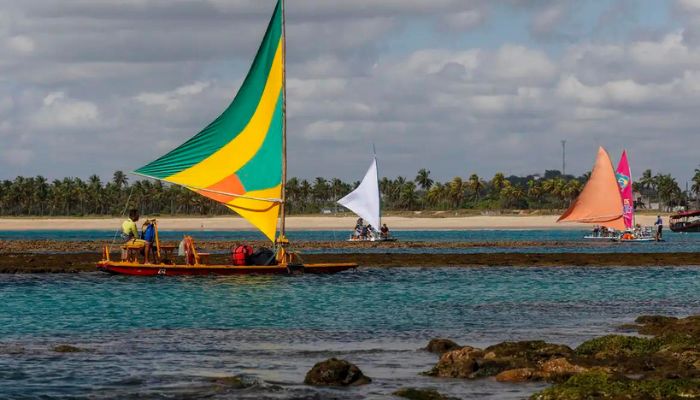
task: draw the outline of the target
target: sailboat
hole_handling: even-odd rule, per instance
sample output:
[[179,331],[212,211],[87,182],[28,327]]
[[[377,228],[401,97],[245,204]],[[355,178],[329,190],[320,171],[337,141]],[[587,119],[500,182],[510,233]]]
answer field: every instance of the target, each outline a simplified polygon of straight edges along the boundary
[[617,240],[624,242],[649,242],[657,240],[649,227],[635,227],[634,202],[632,183],[631,170],[626,150],[623,150],[616,172],[616,177],[622,200],[622,207],[623,219],[625,226],[625,231]]
[[[556,222],[570,222],[601,225],[607,228],[622,231],[625,227],[622,204],[622,199],[612,162],[607,152],[603,147],[599,147],[597,157],[589,179],[579,196]],[[615,236],[597,235],[589,235],[587,239],[601,239],[610,240]]]
[[286,45],[284,0],[278,0],[264,37],[249,71],[233,101],[222,114],[192,138],[163,156],[136,170],[135,174],[181,186],[224,205],[244,218],[266,236],[274,247],[274,258],[266,265],[208,265],[208,255],[197,251],[192,238],[183,240],[186,255],[184,265],[175,264],[171,246],[163,246],[156,237],[155,249],[158,256],[153,264],[137,263],[137,257],[128,256],[133,249],[126,245],[123,249],[127,254],[126,260],[111,260],[109,248],[105,248],[97,268],[111,273],[133,275],[218,275],[247,274],[332,273],[358,267],[353,263],[319,264],[304,264],[299,255],[287,250],[289,244],[285,232],[285,190],[287,163],[286,152]]
[[[377,160],[375,155],[363,179],[358,187],[348,195],[337,201],[337,203],[352,211],[375,229],[379,230],[381,226],[381,199],[379,190]],[[382,241],[396,241],[396,239],[387,235],[377,235],[376,232],[368,232],[367,236],[363,237],[354,234],[348,241],[369,241],[373,242]]]

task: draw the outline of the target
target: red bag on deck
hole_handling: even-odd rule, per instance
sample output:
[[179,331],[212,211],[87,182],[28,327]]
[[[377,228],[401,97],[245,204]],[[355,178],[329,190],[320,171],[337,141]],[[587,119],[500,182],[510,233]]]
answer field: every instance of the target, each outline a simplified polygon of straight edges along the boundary
[[248,265],[248,259],[253,253],[253,248],[248,245],[239,245],[233,249],[232,254],[232,259],[233,265],[238,266],[243,266]]

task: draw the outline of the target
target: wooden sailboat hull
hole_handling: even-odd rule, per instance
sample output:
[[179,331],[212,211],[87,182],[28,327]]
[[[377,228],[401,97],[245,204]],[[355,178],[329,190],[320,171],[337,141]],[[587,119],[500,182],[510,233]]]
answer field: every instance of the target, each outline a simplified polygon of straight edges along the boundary
[[277,265],[273,266],[243,266],[221,265],[200,265],[196,266],[190,265],[146,264],[128,262],[106,261],[100,261],[97,265],[98,270],[114,274],[136,276],[214,276],[249,275],[280,275],[305,274],[331,274],[357,268],[358,264],[348,263],[303,264],[286,267]]

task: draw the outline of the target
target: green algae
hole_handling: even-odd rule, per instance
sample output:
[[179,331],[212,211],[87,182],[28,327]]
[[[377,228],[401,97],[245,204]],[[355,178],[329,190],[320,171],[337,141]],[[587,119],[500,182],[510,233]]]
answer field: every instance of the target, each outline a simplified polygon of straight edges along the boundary
[[633,336],[613,335],[609,335],[589,340],[583,343],[576,348],[575,353],[579,356],[594,356],[598,358],[623,357],[640,357],[649,355],[659,351],[663,343],[660,339],[654,338],[646,338]]
[[620,399],[651,400],[700,399],[700,379],[676,379],[642,380],[631,379],[619,374],[613,374],[599,370],[582,373],[569,378],[566,382],[556,385],[532,396],[530,400],[574,400],[607,399],[616,400]]

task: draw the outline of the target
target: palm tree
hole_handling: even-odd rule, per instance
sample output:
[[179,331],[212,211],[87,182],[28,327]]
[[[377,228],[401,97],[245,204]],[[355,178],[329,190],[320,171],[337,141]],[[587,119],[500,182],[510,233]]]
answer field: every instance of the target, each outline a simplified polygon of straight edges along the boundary
[[691,192],[694,193],[696,201],[696,207],[700,208],[700,169],[695,169],[695,173],[692,179],[691,180],[693,183],[691,187]]
[[575,179],[571,179],[565,184],[561,190],[561,196],[563,200],[568,200],[570,204],[574,199],[578,197],[581,192],[583,188],[583,184],[579,180]]
[[128,182],[128,178],[124,172],[119,170],[114,172],[112,182],[116,185],[118,189],[121,189],[126,186]]
[[661,201],[663,201],[665,207],[668,209],[671,205],[673,201],[680,197],[681,191],[675,179],[669,174],[657,174],[655,177],[658,195]]
[[477,174],[471,174],[468,181],[468,185],[470,189],[473,193],[476,201],[478,202],[480,197],[480,193],[483,187],[483,183],[482,182]]
[[542,186],[538,180],[530,179],[527,183],[528,188],[527,195],[535,204],[539,204],[540,200],[542,196],[543,192]]
[[454,177],[450,183],[449,190],[449,197],[452,203],[452,207],[455,209],[461,208],[464,197],[464,185],[463,181],[461,177]]
[[402,185],[400,196],[400,201],[402,208],[408,210],[412,210],[415,205],[417,200],[415,191],[416,187],[414,182],[410,181]]
[[322,208],[328,200],[330,196],[330,187],[327,180],[321,177],[317,177],[315,180],[312,191],[313,198],[315,203],[317,207]]
[[425,203],[430,207],[440,207],[444,201],[446,196],[446,187],[442,183],[436,182],[431,188],[425,195]]
[[496,196],[500,195],[500,191],[505,187],[505,183],[506,181],[504,174],[500,172],[499,172],[494,175],[494,176],[491,181],[491,186],[492,194],[495,194]]
[[650,190],[655,186],[655,182],[651,169],[646,169],[643,173],[639,180],[642,189],[649,190]]
[[500,196],[503,209],[504,208],[510,208],[515,204],[523,197],[523,193],[521,189],[516,186],[511,184],[510,182],[506,180],[502,189],[501,188]]
[[433,186],[434,182],[429,176],[431,172],[424,168],[423,168],[418,171],[417,177],[416,175],[415,181],[423,190],[428,191]]

